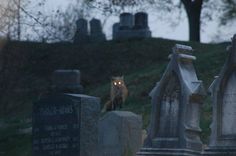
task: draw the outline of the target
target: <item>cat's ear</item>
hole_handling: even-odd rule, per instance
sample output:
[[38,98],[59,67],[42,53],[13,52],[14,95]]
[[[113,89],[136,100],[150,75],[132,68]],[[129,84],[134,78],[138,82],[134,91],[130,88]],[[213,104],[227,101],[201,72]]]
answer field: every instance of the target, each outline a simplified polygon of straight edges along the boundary
[[111,80],[114,80],[116,78],[113,76],[112,75]]

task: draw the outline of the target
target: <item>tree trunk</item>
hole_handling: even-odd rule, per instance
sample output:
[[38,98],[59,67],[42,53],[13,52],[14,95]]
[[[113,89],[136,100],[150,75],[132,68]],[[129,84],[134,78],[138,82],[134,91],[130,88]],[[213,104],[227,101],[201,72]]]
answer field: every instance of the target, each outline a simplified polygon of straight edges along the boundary
[[183,3],[187,14],[189,25],[189,40],[191,41],[195,41],[200,42],[200,36],[201,22],[200,17],[201,19],[202,2],[204,2],[201,0],[181,0]]

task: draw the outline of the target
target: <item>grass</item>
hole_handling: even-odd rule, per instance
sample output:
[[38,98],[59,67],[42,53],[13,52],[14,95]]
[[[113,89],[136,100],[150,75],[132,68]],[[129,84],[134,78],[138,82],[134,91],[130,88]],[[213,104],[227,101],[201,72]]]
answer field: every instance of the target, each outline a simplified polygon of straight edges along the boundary
[[[0,156],[2,151],[4,156],[26,156],[31,154],[31,134],[19,134],[18,130],[24,128],[30,127],[31,123],[20,122],[26,119],[30,119],[32,110],[32,103],[37,100],[42,93],[47,92],[51,84],[50,78],[53,71],[57,69],[80,69],[82,76],[82,84],[85,89],[85,93],[94,96],[100,97],[102,106],[109,98],[111,77],[117,75],[124,75],[129,94],[125,105],[122,110],[131,111],[143,116],[143,129],[148,127],[151,109],[151,101],[148,95],[151,90],[160,79],[165,70],[168,63],[168,56],[171,52],[172,47],[177,43],[191,46],[195,49],[194,54],[197,58],[194,63],[198,77],[203,80],[206,90],[213,80],[213,77],[219,73],[221,68],[225,61],[227,55],[225,49],[230,43],[212,44],[204,44],[192,42],[187,42],[168,40],[155,38],[153,39],[118,41],[111,41],[100,44],[92,44],[81,46],[75,45],[68,43],[46,44],[22,42],[9,42],[0,53],[0,65],[6,70],[1,70],[0,85],[2,83],[0,101],[0,125],[5,122],[5,126],[0,127]],[[209,126],[211,119],[211,101],[208,95],[205,99],[202,109],[201,116],[202,139],[206,144],[210,131]]]

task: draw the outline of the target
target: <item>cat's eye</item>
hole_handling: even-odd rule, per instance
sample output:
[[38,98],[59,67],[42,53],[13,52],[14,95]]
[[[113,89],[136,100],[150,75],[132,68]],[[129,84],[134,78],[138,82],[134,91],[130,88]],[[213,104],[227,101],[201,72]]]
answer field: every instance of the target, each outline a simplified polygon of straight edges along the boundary
[[120,80],[118,83],[119,84],[121,84]]
[[116,81],[115,83],[114,81],[114,85],[117,85]]

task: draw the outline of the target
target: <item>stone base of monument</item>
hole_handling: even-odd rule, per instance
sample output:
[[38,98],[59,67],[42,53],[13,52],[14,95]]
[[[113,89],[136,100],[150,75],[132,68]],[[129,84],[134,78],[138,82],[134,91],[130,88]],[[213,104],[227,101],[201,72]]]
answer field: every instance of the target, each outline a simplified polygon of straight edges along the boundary
[[151,31],[148,29],[132,29],[130,30],[118,30],[118,31],[115,36],[115,39],[124,39],[139,38],[150,38],[151,36]]
[[179,149],[163,148],[143,148],[135,155],[138,156],[201,156],[202,153],[200,151],[196,151],[187,149]]
[[218,148],[209,148],[205,149],[202,155],[205,156],[236,156],[236,149],[234,148],[235,149],[231,148],[226,148],[220,147]]

